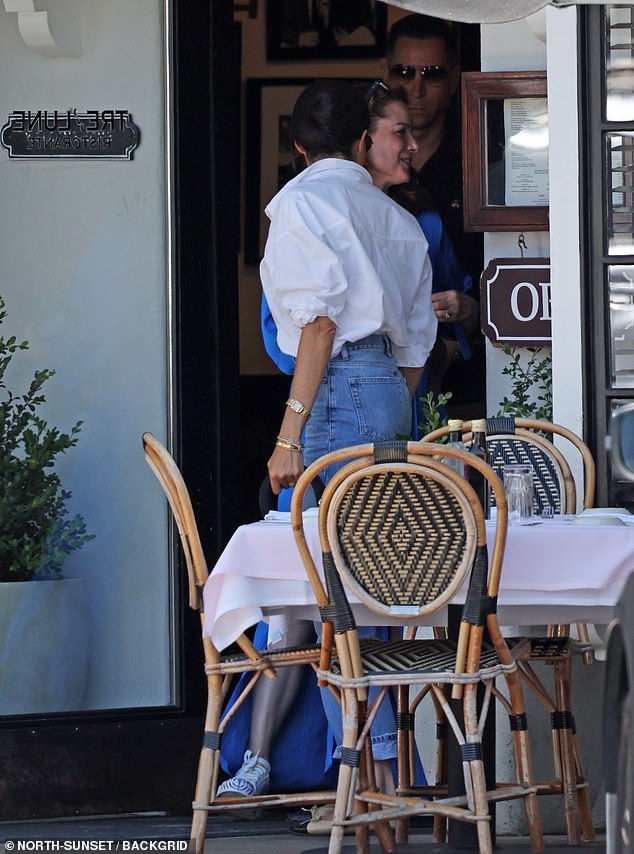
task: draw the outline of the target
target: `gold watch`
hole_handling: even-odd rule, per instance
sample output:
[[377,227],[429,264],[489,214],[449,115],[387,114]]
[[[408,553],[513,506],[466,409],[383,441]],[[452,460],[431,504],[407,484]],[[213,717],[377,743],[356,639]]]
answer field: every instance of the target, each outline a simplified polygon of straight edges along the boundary
[[300,401],[293,398],[289,398],[285,405],[289,407],[293,411],[298,414],[303,416],[307,421],[311,414],[309,409],[303,405]]

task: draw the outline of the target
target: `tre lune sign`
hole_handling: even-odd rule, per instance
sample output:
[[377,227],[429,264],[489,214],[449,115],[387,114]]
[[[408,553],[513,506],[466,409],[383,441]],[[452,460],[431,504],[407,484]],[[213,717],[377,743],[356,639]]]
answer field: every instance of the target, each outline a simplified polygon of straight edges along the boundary
[[122,109],[88,110],[80,114],[76,109],[56,110],[39,110],[14,110],[0,131],[0,145],[8,151],[10,159],[50,159],[57,158],[130,160],[139,143],[139,129],[134,123],[129,112]]
[[480,279],[482,332],[495,344],[510,344],[520,346],[542,345],[551,342],[551,301],[550,258],[503,258],[491,260]]

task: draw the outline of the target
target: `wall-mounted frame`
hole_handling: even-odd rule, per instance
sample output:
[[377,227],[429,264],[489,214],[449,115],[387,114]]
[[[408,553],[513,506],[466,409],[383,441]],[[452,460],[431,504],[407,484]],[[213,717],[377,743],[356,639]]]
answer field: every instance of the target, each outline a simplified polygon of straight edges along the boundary
[[368,0],[314,0],[313,4],[304,0],[266,0],[266,56],[269,61],[283,60],[300,61],[378,57],[384,56],[387,25],[387,4]]
[[464,226],[466,231],[548,231],[548,125],[546,72],[524,72],[467,72],[462,75],[462,130],[464,205]]
[[[258,264],[262,256],[268,230],[268,220],[263,209],[281,187],[296,174],[290,129],[290,119],[296,99],[306,86],[313,81],[308,78],[249,78],[246,82],[246,142],[245,149],[250,155],[246,158],[243,257],[246,265]],[[352,79],[352,83],[365,89],[372,84],[370,79]]]

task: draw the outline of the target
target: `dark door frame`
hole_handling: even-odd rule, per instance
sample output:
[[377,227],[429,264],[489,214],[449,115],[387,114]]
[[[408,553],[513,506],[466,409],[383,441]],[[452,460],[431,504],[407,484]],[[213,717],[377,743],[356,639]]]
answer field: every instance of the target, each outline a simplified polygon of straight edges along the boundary
[[[239,476],[235,468],[238,457],[238,420],[237,243],[239,208],[239,49],[232,0],[173,0],[174,164],[175,193],[174,346],[174,451],[189,486],[206,552],[212,562],[235,527]],[[189,813],[202,734],[205,697],[198,616],[188,610],[182,567],[178,567],[183,595],[176,619],[180,630],[178,647],[179,697],[176,707],[0,718],[0,820],[23,820],[61,816],[112,814],[142,811]],[[153,650],[140,650],[138,655],[151,655]]]

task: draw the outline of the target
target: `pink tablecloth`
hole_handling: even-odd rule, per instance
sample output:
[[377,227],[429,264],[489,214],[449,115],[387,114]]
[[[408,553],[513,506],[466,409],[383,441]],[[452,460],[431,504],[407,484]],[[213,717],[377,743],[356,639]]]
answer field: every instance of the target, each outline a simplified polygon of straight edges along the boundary
[[[582,525],[557,519],[536,525],[509,527],[500,591],[500,622],[505,625],[534,624],[583,620],[606,622],[626,578],[634,569],[634,526]],[[238,528],[211,573],[204,590],[205,616],[204,631],[221,650],[233,642],[245,629],[271,614],[293,612],[294,616],[311,617],[306,608],[315,602],[296,547],[290,524],[278,521],[262,521]],[[307,541],[320,567],[318,532],[314,519],[306,522]],[[366,622],[379,624],[374,614]]]

